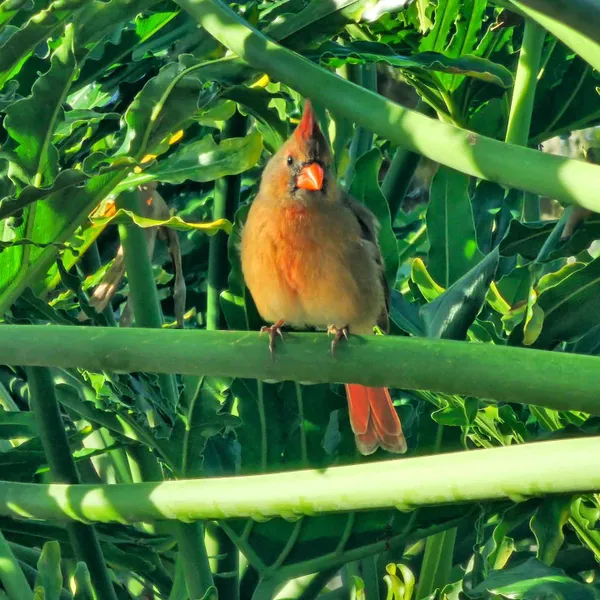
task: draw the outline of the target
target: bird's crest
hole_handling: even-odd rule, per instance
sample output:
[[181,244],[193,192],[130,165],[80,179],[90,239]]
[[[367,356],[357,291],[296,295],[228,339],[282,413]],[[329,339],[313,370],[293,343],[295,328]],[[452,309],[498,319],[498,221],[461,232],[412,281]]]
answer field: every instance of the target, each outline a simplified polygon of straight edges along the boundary
[[310,100],[306,99],[302,118],[294,133],[299,140],[307,140],[315,137],[320,131],[318,120],[311,103]]

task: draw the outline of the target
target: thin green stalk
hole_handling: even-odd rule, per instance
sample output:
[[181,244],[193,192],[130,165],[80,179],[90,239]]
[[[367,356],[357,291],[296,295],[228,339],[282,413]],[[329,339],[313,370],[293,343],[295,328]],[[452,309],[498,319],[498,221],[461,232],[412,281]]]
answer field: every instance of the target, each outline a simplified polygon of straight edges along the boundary
[[302,592],[297,598],[297,600],[315,600],[321,593],[323,589],[332,578],[333,578],[339,569],[335,566],[334,568],[326,569],[316,574],[302,591]]
[[[96,240],[94,241],[81,257],[79,264],[84,275],[92,275],[98,271],[101,267],[101,261]],[[116,320],[110,303],[102,312],[110,326],[116,326]]]
[[[526,18],[524,35],[519,57],[508,122],[506,137],[506,142],[522,146],[528,145],[537,82],[546,32],[534,21]],[[539,219],[539,195],[531,193],[525,193],[523,197],[523,217],[525,221],[535,221]]]
[[428,597],[437,589],[442,589],[449,582],[449,578],[452,568],[453,554],[457,531],[458,529],[454,528],[439,533],[428,538],[424,555],[416,596],[416,600],[421,600]]
[[359,570],[365,586],[365,595],[368,600],[380,600],[379,587],[379,574],[377,568],[377,557],[373,555],[362,559],[359,563]]
[[[263,475],[170,481],[135,484],[91,485],[30,484],[0,481],[0,515],[13,517],[58,520],[65,518],[107,522],[117,521],[130,522],[170,519],[256,518],[261,520],[268,517],[390,508],[407,510],[420,506],[502,499],[518,501],[547,494],[583,493],[600,489],[600,473],[595,462],[600,446],[600,439],[593,437],[517,445],[490,449],[382,461],[327,469],[292,471]],[[345,560],[356,560],[363,557],[352,550],[344,553]],[[312,566],[306,573],[327,567],[320,563]],[[387,545],[384,539],[373,553],[383,551]],[[453,527],[456,523],[445,523],[441,531]],[[519,465],[519,478],[514,477],[515,465]],[[356,485],[357,481],[369,481],[369,486]]]
[[296,382],[295,387],[298,411],[299,424],[300,446],[300,451],[301,461],[303,465],[308,464],[307,442],[306,437],[304,413],[304,405],[302,385]]
[[[472,344],[461,341],[393,336],[351,336],[349,343],[340,348],[335,358],[330,356],[327,335],[319,333],[289,333],[284,343],[278,345],[275,361],[270,359],[266,341],[255,332],[128,329],[114,328],[22,325],[1,325],[0,330],[0,364],[80,368],[98,371],[173,373],[271,380],[311,381],[317,383],[352,383],[415,390],[426,390],[541,406],[558,410],[577,410],[600,415],[596,373],[600,362],[599,357],[486,344]],[[423,369],[422,364],[430,364],[435,356],[435,368]],[[506,370],[506,364],[519,364],[519,369]]]
[[570,206],[565,208],[563,214],[544,243],[537,256],[535,262],[539,263],[545,260],[548,256],[556,247],[560,241],[562,235],[565,227],[571,215],[573,207]]
[[[151,261],[148,254],[146,237],[140,227],[131,224],[119,226],[119,232],[124,251],[125,262],[135,320],[138,327],[158,329],[162,326],[162,315],[152,271]],[[173,533],[177,541],[189,595],[193,598],[203,598],[204,594],[214,587],[203,537],[203,527],[199,524],[178,522],[173,525]],[[174,374],[159,374],[160,387],[170,405],[175,407],[177,403],[177,391]],[[116,206],[139,213],[140,195],[138,189],[121,193]],[[140,463],[139,476],[146,480],[155,480],[159,478],[156,462],[148,456],[141,455],[144,460]],[[205,600],[212,600],[211,595]]]
[[506,136],[506,142],[522,146],[527,146],[529,141],[529,134],[534,103],[537,80],[546,32],[532,20],[526,18],[523,41],[521,47],[515,80]]
[[533,194],[529,192],[525,192],[523,196],[522,220],[525,222],[535,222],[540,220],[540,198],[537,194]]
[[[79,484],[79,478],[72,455],[54,388],[54,383],[49,369],[44,367],[26,367],[30,404],[35,417],[45,455],[49,466],[52,479],[61,484]],[[67,525],[70,541],[77,559],[86,563],[89,569],[95,595],[98,599],[116,600],[116,596],[94,527],[78,522],[74,522]]]
[[[356,162],[359,158],[371,148],[373,141],[373,133],[361,126],[356,125],[349,152],[350,158],[349,164],[344,177],[345,184],[349,187],[352,181]],[[377,73],[375,64],[348,65],[348,80],[369,90],[377,92]]]
[[[220,329],[221,324],[220,294],[227,286],[228,270],[227,249],[228,237],[225,232],[219,231],[210,238],[209,253],[206,323],[207,329],[212,330]],[[241,182],[241,175],[234,175],[216,179],[213,209],[213,220],[225,218],[233,222],[235,213],[238,207]],[[234,115],[225,123],[222,139],[245,136],[248,118],[236,111]]]
[[206,550],[198,555],[198,548],[204,548],[204,528],[201,523],[177,523],[175,528],[176,538],[182,562],[189,597],[194,599],[211,600],[218,600],[217,591],[214,585]]
[[421,156],[402,147],[398,147],[395,152],[388,171],[383,179],[381,189],[389,205],[391,217],[393,222],[404,200],[409,189],[415,172],[421,159]]
[[435,161],[468,174],[570,203],[576,203],[600,213],[600,199],[597,194],[600,177],[600,167],[582,162],[504,143],[487,137],[462,130],[412,111],[337,76],[269,40],[257,30],[249,25],[220,0],[176,0],[178,4],[188,12],[212,35],[253,67],[294,88],[304,95],[325,105],[335,113],[390,141],[426,156]]
[[220,599],[235,600],[239,600],[240,596],[239,585],[239,553],[237,548],[230,538],[220,526],[216,525],[214,527],[210,527],[209,532],[215,543],[216,557],[217,555],[215,573],[224,574],[228,574],[228,577],[219,577],[215,578],[215,585]]
[[[416,596],[417,600],[427,597],[438,588],[442,589],[448,581],[452,566],[457,529],[453,528],[435,534],[427,538],[419,576],[419,583]],[[438,424],[434,447],[436,453],[439,453],[442,446],[444,425]]]
[[7,541],[0,531],[0,581],[5,591],[7,592],[9,600],[33,600],[33,593],[23,572]]
[[[162,328],[163,321],[151,264],[148,254],[147,240],[143,230],[134,224],[119,224],[119,234],[124,251],[124,257],[130,292],[129,299],[133,305],[133,310],[137,327],[146,328]],[[123,192],[119,196],[116,203],[118,209],[122,208],[140,215],[140,192],[136,189]],[[171,375],[160,374],[159,379],[159,384],[167,402],[172,407],[176,407],[178,398],[175,378]]]

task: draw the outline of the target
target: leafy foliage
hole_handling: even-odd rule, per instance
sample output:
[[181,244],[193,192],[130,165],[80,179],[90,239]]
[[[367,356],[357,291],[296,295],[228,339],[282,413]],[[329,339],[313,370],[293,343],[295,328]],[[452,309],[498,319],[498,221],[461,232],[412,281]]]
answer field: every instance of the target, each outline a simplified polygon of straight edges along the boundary
[[[262,324],[241,276],[237,243],[264,164],[289,134],[304,102],[292,87],[270,79],[228,52],[172,0],[6,0],[0,3],[0,309],[3,322],[124,327],[157,314],[157,326],[202,329],[211,321],[232,329],[258,330]],[[117,598],[216,598],[224,600],[356,597],[370,599],[598,598],[600,498],[595,494],[553,498],[297,517],[238,519],[194,525],[160,523],[95,525],[100,559],[81,558],[82,534],[57,523],[0,518],[0,598],[11,598],[15,571],[29,583],[21,598],[96,598],[102,573],[109,573]],[[577,223],[561,238],[566,217],[555,206],[534,221],[523,218],[523,194],[406,156],[388,142],[339,117],[325,105],[316,107],[334,152],[339,175],[351,193],[377,215],[390,295],[391,334],[599,355],[600,262],[593,243],[600,235],[597,215]],[[55,369],[49,372],[72,454],[55,457],[45,440],[48,433],[30,411],[28,374],[20,365],[0,367],[0,462],[3,481],[40,482],[56,479],[56,463],[75,464],[81,483],[130,483],[178,478],[231,476],[352,464],[390,458],[358,456],[349,424],[343,386]],[[510,111],[523,110],[512,96],[525,25],[518,16],[486,0],[414,0],[367,17],[373,3],[357,0],[241,0],[230,5],[246,21],[315,64],[449,123],[503,141]],[[598,434],[599,419],[580,412],[495,402],[487,399],[399,389],[392,391],[412,456]],[[528,139],[533,146],[587,127],[586,160],[593,160],[600,114],[597,71],[550,34],[545,36]],[[142,190],[139,214],[120,205],[120,194],[133,188]],[[412,184],[389,194],[385,180],[403,167]],[[141,227],[137,252],[123,259],[122,245],[132,227]],[[153,293],[139,298],[141,272]],[[520,365],[502,364],[507,373]]]

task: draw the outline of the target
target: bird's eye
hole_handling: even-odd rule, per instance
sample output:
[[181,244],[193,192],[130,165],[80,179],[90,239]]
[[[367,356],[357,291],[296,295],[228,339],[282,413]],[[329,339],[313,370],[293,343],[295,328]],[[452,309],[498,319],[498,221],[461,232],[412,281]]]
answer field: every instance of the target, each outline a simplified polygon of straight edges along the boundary
[[294,160],[292,156],[290,155],[288,155],[287,158],[287,164],[291,166],[293,164]]

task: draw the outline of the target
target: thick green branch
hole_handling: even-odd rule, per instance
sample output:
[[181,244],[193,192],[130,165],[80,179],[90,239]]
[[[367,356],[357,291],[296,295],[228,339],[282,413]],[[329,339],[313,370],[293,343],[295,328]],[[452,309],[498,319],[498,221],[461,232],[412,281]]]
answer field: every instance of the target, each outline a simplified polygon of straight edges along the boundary
[[[600,472],[597,468],[597,455],[600,450],[600,439],[595,437],[528,444],[508,447],[377,462],[319,470],[292,471],[266,475],[115,485],[49,485],[0,482],[0,515],[49,520],[72,519],[107,522],[129,522],[177,519],[189,520],[246,517],[260,519],[278,516],[292,517],[342,511],[393,508],[406,510],[425,505],[504,499],[508,498],[518,501],[548,493],[557,494],[600,490]],[[368,480],[369,486],[356,484]],[[518,478],[514,475],[518,464]]]
[[250,26],[219,0],[177,0],[178,4],[187,11],[212,35],[252,66],[289,85],[303,94],[325,105],[337,114],[401,146],[424,155],[435,161],[471,175],[567,202],[576,203],[600,213],[600,200],[596,193],[600,183],[600,167],[534,150],[510,145],[439,122],[401,106],[339,77],[269,40],[257,30]]
[[[597,377],[600,357],[444,340],[383,336],[351,336],[349,343],[339,346],[335,359],[330,354],[327,334],[289,333],[278,346],[274,361],[270,357],[267,342],[256,332],[129,329],[89,327],[15,325],[0,325],[0,364],[17,365],[43,365],[67,368],[83,368],[95,371],[177,373],[188,375],[229,376],[268,380],[293,380],[303,382],[349,382],[406,389],[421,389],[544,406],[559,410],[579,410],[600,415]],[[509,370],[506,365],[519,365]]]

